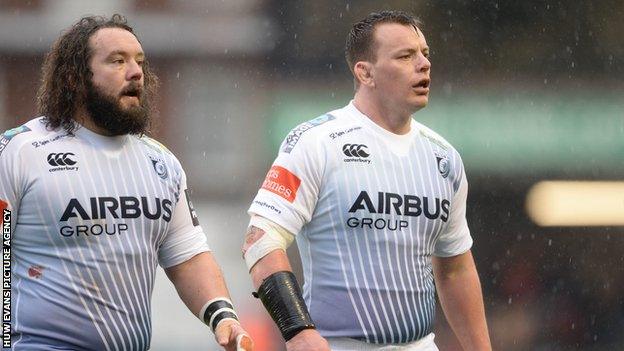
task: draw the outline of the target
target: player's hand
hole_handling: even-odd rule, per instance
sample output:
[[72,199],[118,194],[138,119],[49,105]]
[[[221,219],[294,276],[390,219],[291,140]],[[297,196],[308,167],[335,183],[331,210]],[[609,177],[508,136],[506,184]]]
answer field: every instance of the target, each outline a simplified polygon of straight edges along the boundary
[[305,329],[297,334],[286,343],[287,351],[331,351],[328,342],[314,329]]
[[237,321],[231,320],[225,320],[219,323],[215,331],[215,338],[218,344],[223,347],[227,351],[253,351],[253,342],[248,334]]

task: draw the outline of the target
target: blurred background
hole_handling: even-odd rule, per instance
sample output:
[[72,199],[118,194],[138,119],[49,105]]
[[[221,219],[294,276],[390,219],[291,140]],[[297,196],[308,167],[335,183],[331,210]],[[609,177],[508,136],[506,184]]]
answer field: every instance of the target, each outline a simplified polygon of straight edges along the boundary
[[[624,0],[564,1],[499,1],[487,0],[419,1],[155,0],[0,0],[0,130],[15,127],[35,116],[35,98],[43,56],[62,31],[84,14],[126,14],[162,82],[158,102],[160,123],[154,134],[178,156],[187,172],[202,225],[226,275],[234,301],[247,328],[255,336],[258,350],[282,350],[280,337],[258,301],[251,297],[252,287],[239,249],[248,220],[245,212],[272,161],[282,138],[297,124],[348,103],[354,86],[343,56],[344,39],[352,23],[379,9],[402,9],[414,13],[424,21],[423,29],[432,52],[432,88],[430,106],[414,115],[416,119],[440,133],[462,153],[470,184],[468,218],[475,244],[473,249],[481,279],[493,347],[498,350],[624,350],[624,53]],[[187,311],[161,270],[153,296],[153,350],[216,350],[210,331]],[[460,349],[440,310],[435,329],[441,351]],[[293,262],[299,261],[296,250],[290,251]]]

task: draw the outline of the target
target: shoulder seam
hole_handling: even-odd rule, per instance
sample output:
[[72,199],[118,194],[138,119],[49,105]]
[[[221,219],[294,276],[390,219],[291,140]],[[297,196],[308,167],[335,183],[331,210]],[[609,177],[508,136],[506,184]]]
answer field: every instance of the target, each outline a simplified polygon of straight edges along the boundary
[[169,154],[173,155],[173,153],[164,145],[155,139],[145,135],[142,136],[138,138],[141,142],[142,142],[149,147],[158,151],[163,151]]
[[438,134],[429,128],[424,125],[420,123],[416,122],[418,126],[418,131],[420,135],[421,135],[431,142],[437,145],[446,151],[449,149],[455,149],[448,141]]

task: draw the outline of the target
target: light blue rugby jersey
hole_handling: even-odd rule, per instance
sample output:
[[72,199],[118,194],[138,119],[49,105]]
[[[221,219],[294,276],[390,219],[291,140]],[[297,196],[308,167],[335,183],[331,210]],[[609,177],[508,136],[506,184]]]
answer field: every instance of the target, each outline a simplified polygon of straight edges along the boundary
[[48,131],[39,117],[2,136],[0,154],[0,197],[12,212],[12,333],[13,350],[143,350],[149,349],[151,334],[151,297],[157,265],[170,267],[183,262],[208,249],[205,236],[187,199],[185,175],[177,159],[161,145],[152,139],[132,136],[105,137],[80,127],[72,137],[60,129]]
[[420,339],[432,331],[435,307],[435,290],[430,256],[454,256],[468,251],[473,244],[465,217],[467,183],[460,155],[440,136],[412,119],[410,134],[396,135],[380,127],[360,112],[351,103],[345,107],[299,125],[287,136],[271,169],[250,208],[248,213],[264,216],[296,234],[305,276],[304,299],[321,334],[326,337],[350,337],[373,343],[404,343]]

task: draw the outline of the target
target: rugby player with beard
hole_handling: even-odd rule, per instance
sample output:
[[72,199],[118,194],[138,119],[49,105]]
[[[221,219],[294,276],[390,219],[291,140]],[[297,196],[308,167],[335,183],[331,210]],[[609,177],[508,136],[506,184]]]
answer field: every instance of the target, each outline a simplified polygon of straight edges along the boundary
[[38,106],[41,116],[3,134],[0,140],[0,200],[3,207],[11,211],[12,268],[13,278],[11,291],[13,314],[11,329],[13,350],[49,349],[64,350],[148,350],[151,337],[151,298],[157,266],[162,266],[188,308],[214,331],[217,342],[226,350],[253,350],[252,342],[239,323],[219,267],[209,249],[206,238],[188,196],[185,173],[176,157],[161,144],[146,136],[150,130],[152,112],[151,105],[158,80],[150,69],[141,45],[132,29],[121,15],[110,17],[84,17],[70,28],[55,42],[44,63],[42,82],[38,95]]

